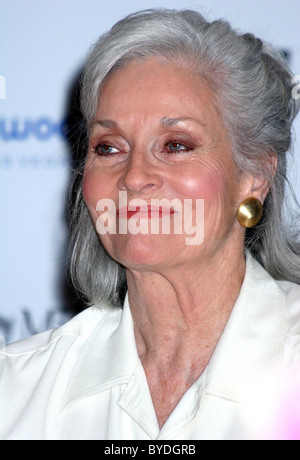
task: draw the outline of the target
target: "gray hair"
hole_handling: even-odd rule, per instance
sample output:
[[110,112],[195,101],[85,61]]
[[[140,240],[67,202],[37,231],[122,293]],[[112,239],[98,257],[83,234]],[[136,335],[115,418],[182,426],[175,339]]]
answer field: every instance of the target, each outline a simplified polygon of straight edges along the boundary
[[[283,56],[276,50],[251,34],[238,34],[224,19],[208,22],[198,12],[187,10],[180,11],[160,9],[139,12],[129,16],[115,24],[110,31],[102,36],[91,49],[86,61],[81,90],[81,106],[87,133],[96,113],[101,95],[100,88],[111,73],[135,58],[145,58],[158,55],[197,71],[207,81],[215,92],[223,122],[228,131],[236,164],[242,172],[265,175],[270,182],[270,190],[265,201],[263,217],[258,225],[246,231],[245,246],[273,277],[300,283],[300,245],[293,231],[293,221],[287,222],[287,214],[285,210],[287,155],[291,147],[291,125],[299,109],[299,101],[292,98],[292,75]],[[98,304],[103,302],[115,306],[120,306],[126,287],[125,269],[113,260],[102,247],[82,196],[81,182],[84,160],[76,173],[76,201],[72,208],[71,224],[72,234],[71,273],[74,284],[90,303]],[[275,179],[271,173],[269,154],[277,155],[278,167]]]

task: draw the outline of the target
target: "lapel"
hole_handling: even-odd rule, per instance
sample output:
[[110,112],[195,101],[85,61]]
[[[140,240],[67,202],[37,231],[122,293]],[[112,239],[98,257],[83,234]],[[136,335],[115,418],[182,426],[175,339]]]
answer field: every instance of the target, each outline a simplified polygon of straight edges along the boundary
[[[251,256],[247,254],[247,264],[245,278],[238,298],[228,322],[204,374],[204,384],[197,413],[190,421],[191,425],[187,427],[186,431],[181,431],[179,439],[212,440],[225,440],[253,439],[256,435],[256,425],[262,414],[256,400],[255,411],[249,409],[249,401],[253,401],[253,397],[261,397],[265,390],[263,379],[276,368],[282,365],[285,345],[286,327],[286,298],[280,283],[272,279],[267,273]],[[159,439],[170,439],[162,428]]]
[[206,392],[235,401],[240,401],[245,387],[251,379],[258,377],[268,368],[275,367],[281,363],[283,359],[286,325],[286,316],[285,295],[277,283],[251,256],[247,254],[247,265],[245,278],[238,298],[228,322],[207,368],[206,381]]
[[71,404],[84,398],[101,392],[113,386],[128,382],[139,361],[138,354],[135,343],[133,323],[130,311],[127,296],[126,298],[123,310],[119,309],[112,310],[104,309],[98,311],[99,318],[95,327],[85,343],[72,373],[68,387],[63,398],[62,409]]
[[[253,420],[249,419],[247,402],[256,396],[252,393],[253,388],[261,389],[260,383],[274,368],[278,368],[283,363],[286,329],[286,302],[285,295],[279,286],[253,258],[248,255],[246,275],[240,294],[227,324],[206,370],[205,388],[202,399],[202,405],[195,434],[195,439],[251,439],[253,435]],[[256,412],[256,419],[261,416]]]

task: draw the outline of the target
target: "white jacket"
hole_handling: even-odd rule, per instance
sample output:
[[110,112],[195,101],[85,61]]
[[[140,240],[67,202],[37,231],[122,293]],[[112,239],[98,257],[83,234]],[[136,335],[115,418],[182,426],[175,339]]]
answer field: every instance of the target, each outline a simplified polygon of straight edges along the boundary
[[132,319],[127,299],[123,310],[90,307],[60,328],[46,332],[8,346],[0,353],[0,439],[69,440],[91,439],[120,440],[194,440],[253,439],[253,418],[259,422],[263,419],[259,407],[261,394],[251,391],[260,387],[260,377],[265,370],[291,362],[300,364],[300,287],[291,283],[274,281],[257,262],[248,256],[245,279],[238,299],[226,327],[207,368],[200,378],[186,393],[161,430],[159,430],[144,371],[138,356],[134,336]]

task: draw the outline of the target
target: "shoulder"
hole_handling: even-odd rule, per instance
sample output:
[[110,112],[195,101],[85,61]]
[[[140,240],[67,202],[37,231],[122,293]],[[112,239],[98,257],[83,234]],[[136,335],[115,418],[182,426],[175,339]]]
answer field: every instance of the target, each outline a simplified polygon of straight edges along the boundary
[[283,300],[279,302],[283,302],[284,320],[282,326],[282,333],[285,339],[284,356],[285,363],[300,363],[300,285],[287,281],[273,280],[279,294],[277,298]]
[[98,328],[114,319],[119,313],[107,307],[89,307],[66,323],[61,327],[37,334],[30,337],[5,346],[0,351],[0,355],[2,371],[6,364],[10,364],[10,368],[14,367],[18,368],[20,364],[26,360],[26,367],[30,362],[38,362],[33,358],[38,356],[38,361],[43,367],[43,363],[48,364],[52,355],[58,355],[59,358],[57,362],[61,362],[70,349],[75,346],[78,352],[92,333],[95,328]]
[[285,306],[289,309],[297,307],[299,308],[299,315],[300,313],[300,285],[292,282],[282,280],[278,280],[272,277],[259,262],[251,256],[247,254],[247,268],[250,273],[251,271],[251,278],[252,288],[254,289],[258,286],[260,290],[261,294],[272,295],[272,294],[276,295],[282,299],[284,299]]
[[300,285],[288,282],[281,281],[277,281],[278,285],[284,294],[285,299],[286,315],[286,333],[289,335],[298,336],[300,341]]
[[[85,348],[94,336],[106,337],[104,331],[116,328],[120,317],[120,311],[104,308],[90,307],[59,328],[35,335],[27,339],[16,342],[5,347],[0,350],[0,413],[4,416],[0,416],[0,438],[6,439],[11,435],[21,433],[22,439],[27,437],[27,433],[31,433],[28,438],[34,438],[46,423],[49,410],[59,412],[61,409],[64,396],[70,384],[74,370]],[[102,345],[107,347],[107,339],[102,339]]]
[[[282,319],[282,333],[289,334],[300,335],[300,285],[288,281],[278,280],[274,279],[253,257],[248,255],[247,260],[247,268],[249,275],[248,293],[251,299],[257,293],[261,300],[263,305],[270,305],[268,307],[282,312],[281,321]],[[266,313],[270,314],[270,310]]]

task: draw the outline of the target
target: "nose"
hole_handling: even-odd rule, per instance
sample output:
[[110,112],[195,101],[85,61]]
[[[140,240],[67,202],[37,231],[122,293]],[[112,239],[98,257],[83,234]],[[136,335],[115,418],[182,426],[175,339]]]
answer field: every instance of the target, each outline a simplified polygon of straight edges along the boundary
[[125,190],[134,194],[144,194],[153,191],[161,186],[162,182],[161,176],[158,167],[155,163],[155,159],[151,157],[151,153],[142,153],[139,151],[132,151],[130,154],[127,162],[119,181],[119,190]]

